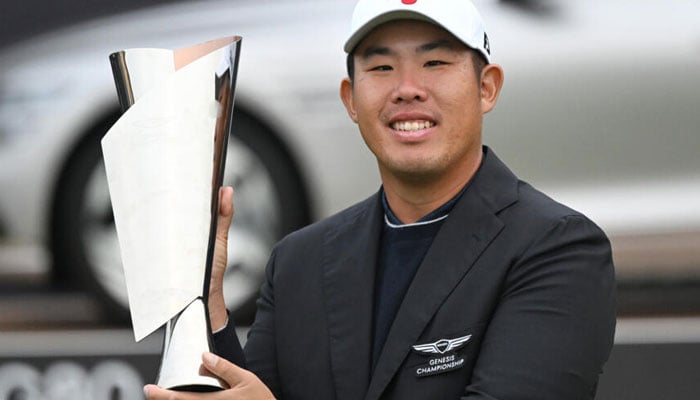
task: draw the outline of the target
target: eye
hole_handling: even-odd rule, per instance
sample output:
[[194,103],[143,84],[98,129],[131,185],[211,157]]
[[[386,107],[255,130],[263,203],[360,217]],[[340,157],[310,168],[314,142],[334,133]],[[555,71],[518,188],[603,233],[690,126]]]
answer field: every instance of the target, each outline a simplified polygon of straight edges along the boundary
[[392,67],[388,65],[381,65],[374,67],[370,68],[370,71],[388,71],[392,70]]
[[443,61],[437,60],[431,60],[425,63],[426,68],[427,67],[438,66],[447,64],[448,63]]

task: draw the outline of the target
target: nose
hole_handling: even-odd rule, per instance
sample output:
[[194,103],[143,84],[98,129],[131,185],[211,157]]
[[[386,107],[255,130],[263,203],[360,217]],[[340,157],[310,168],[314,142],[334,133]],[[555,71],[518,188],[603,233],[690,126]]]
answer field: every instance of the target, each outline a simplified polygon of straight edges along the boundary
[[403,70],[398,76],[398,81],[393,96],[393,103],[408,103],[416,101],[425,101],[427,98],[427,92],[418,73],[417,75],[413,70]]

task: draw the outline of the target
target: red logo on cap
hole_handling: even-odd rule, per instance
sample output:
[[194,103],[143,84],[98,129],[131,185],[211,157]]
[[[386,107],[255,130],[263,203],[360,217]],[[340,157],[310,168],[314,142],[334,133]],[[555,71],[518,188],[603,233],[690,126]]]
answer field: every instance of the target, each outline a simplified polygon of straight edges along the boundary
[[417,0],[402,0],[402,3],[408,5],[415,4]]

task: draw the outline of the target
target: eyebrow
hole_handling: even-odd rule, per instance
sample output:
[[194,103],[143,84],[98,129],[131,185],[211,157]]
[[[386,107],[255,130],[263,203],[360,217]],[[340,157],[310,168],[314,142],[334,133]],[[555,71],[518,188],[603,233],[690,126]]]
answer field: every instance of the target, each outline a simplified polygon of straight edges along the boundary
[[[440,39],[420,45],[415,49],[416,53],[424,53],[429,52],[433,50],[440,49],[454,50],[455,46],[453,42],[449,40],[445,39]],[[394,52],[390,48],[386,47],[378,46],[369,46],[362,54],[362,58],[366,60],[374,56],[383,56],[390,55]]]
[[454,50],[455,46],[453,42],[449,40],[445,39],[441,39],[435,41],[424,44],[416,48],[416,53],[423,53],[431,51],[437,49],[441,49]]
[[392,53],[390,49],[387,47],[371,46],[367,48],[366,48],[364,52],[362,54],[362,58],[366,60],[374,56],[383,55],[388,55]]

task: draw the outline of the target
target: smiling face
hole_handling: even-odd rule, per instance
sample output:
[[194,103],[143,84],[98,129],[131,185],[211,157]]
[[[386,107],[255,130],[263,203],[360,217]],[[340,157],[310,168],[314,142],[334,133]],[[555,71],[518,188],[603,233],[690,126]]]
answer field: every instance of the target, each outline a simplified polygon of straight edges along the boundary
[[[497,94],[493,95],[493,89],[485,86],[473,68],[471,50],[447,31],[432,24],[416,21],[399,20],[380,25],[363,39],[354,51],[354,78],[352,83],[347,79],[341,83],[341,96],[351,118],[358,124],[364,140],[377,159],[384,184],[391,180],[408,181],[427,181],[445,179],[462,179],[465,184],[481,161],[481,141],[482,115],[494,106]],[[494,67],[500,74],[500,67],[489,65],[483,72]]]

